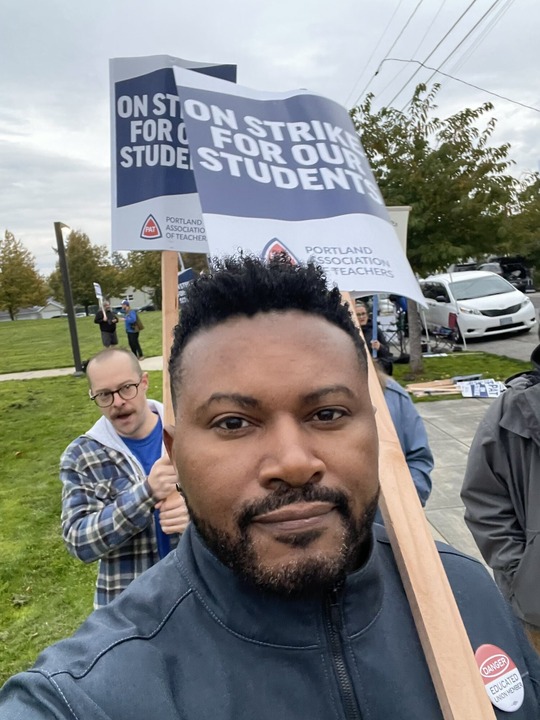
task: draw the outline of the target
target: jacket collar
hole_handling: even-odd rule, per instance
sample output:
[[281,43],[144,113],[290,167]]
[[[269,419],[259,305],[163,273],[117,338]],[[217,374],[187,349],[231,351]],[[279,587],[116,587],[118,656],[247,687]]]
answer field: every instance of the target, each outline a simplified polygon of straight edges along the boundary
[[[176,551],[182,573],[193,591],[208,612],[219,623],[235,634],[253,642],[282,646],[305,648],[319,645],[325,629],[325,606],[329,598],[318,595],[309,599],[287,599],[264,592],[241,580],[212,554],[190,522]],[[381,609],[383,597],[383,586],[379,553],[377,542],[373,542],[367,562],[361,568],[348,576],[344,585],[335,595],[341,609],[345,632],[350,636],[362,632],[376,617]]]

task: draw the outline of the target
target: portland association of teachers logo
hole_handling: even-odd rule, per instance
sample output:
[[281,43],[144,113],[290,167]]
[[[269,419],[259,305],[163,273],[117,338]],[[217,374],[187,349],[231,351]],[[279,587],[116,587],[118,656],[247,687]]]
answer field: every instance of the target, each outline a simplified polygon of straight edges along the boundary
[[286,255],[290,260],[293,265],[300,265],[299,261],[291,250],[281,241],[277,238],[272,238],[264,247],[260,256],[263,261],[267,262],[277,255]]
[[144,239],[158,239],[162,237],[161,229],[160,229],[159,225],[151,213],[146,219],[142,227],[140,237]]

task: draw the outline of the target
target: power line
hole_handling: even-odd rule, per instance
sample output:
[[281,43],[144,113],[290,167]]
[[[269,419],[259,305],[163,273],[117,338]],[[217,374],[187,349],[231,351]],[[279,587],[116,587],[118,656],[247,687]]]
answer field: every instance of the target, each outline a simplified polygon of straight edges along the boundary
[[[463,13],[459,17],[456,21],[434,48],[424,60],[425,63],[431,57],[459,23],[462,19],[469,11],[473,7],[477,0],[472,0],[472,1]],[[419,71],[419,67],[394,96],[388,104],[390,107],[396,99],[415,76]]]
[[496,1],[480,18],[463,38],[449,55],[441,62],[436,70],[432,74],[425,83],[427,86],[433,77],[445,64],[459,48],[470,36],[489,14],[493,11],[499,0]]
[[500,9],[498,13],[483,30],[471,45],[469,49],[456,62],[450,69],[451,72],[458,71],[472,55],[487,36],[494,28],[510,8],[515,1],[516,0],[511,0],[508,4]]
[[[435,23],[447,1],[448,0],[442,0],[441,4],[439,8],[428,26],[422,37],[420,41],[412,52],[413,57],[418,52],[429,32]],[[406,66],[403,66],[401,70],[395,75],[390,80],[383,88],[378,93],[379,98],[393,82],[406,70]],[[357,105],[360,97],[356,101],[355,105]],[[380,64],[379,67],[380,70]]]
[[540,113],[540,109],[537,108],[488,90],[472,83],[468,82],[449,74],[435,68],[431,67],[420,61],[412,59],[407,60],[398,58],[387,58],[384,62],[392,62],[411,63],[416,64],[428,70],[431,70],[450,79],[478,90],[485,93],[496,97],[527,109]]
[[[384,57],[386,58],[393,49],[402,35],[419,8],[423,2],[423,0],[419,0],[415,8],[407,20],[396,38],[389,49],[387,51]],[[358,100],[364,93],[373,78],[377,74],[378,69],[373,76],[369,78],[366,84],[360,93],[355,104],[357,104]]]
[[367,61],[365,65],[364,69],[361,73],[358,79],[354,84],[344,104],[347,105],[350,98],[353,96],[355,87],[359,84],[367,69],[375,53],[379,47],[401,5],[404,0],[400,0],[400,1],[393,13],[384,30],[376,44]]
[[386,58],[393,49],[403,34],[403,33],[413,18],[419,8],[422,4],[424,0],[419,0],[419,1],[415,8],[409,17],[398,35],[394,41],[392,45],[388,50],[385,56]]

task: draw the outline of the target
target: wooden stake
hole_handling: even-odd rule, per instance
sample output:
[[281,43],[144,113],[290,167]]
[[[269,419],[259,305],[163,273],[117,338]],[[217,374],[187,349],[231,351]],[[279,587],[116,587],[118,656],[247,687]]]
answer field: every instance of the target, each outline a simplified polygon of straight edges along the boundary
[[[444,720],[493,720],[496,716],[485,691],[469,640],[411,477],[371,358],[368,351],[368,380],[370,396],[376,409],[376,419],[379,438],[379,470],[381,489],[380,504],[385,524],[439,701]],[[354,302],[348,293],[342,293],[343,300],[354,311]],[[358,325],[355,313],[351,312],[354,322]]]
[[174,414],[172,404],[168,366],[171,350],[174,328],[178,323],[178,253],[174,251],[163,251],[161,258],[162,295],[162,344],[163,366],[163,389],[164,423],[174,425]]

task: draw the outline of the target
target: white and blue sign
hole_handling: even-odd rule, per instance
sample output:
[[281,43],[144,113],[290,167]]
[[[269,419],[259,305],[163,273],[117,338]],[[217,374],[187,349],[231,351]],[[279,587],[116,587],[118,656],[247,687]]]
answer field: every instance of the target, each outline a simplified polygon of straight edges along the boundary
[[161,55],[139,58],[118,58],[110,61],[111,88],[112,169],[112,250],[147,249],[207,253],[206,232],[201,212],[173,70],[173,66],[190,67],[192,71],[209,74],[226,81],[236,81],[236,69],[235,65],[219,65],[191,62],[168,56]]
[[197,273],[191,268],[187,268],[178,273],[178,294],[179,306],[183,305],[186,301],[186,294],[187,288],[192,281],[197,277]]
[[425,302],[401,246],[357,134],[346,110],[335,102],[305,91],[286,93],[262,93],[176,67],[174,71],[211,255],[251,252],[265,258],[283,250],[298,262],[312,261],[323,267],[329,279],[345,291],[362,293],[391,292]]

